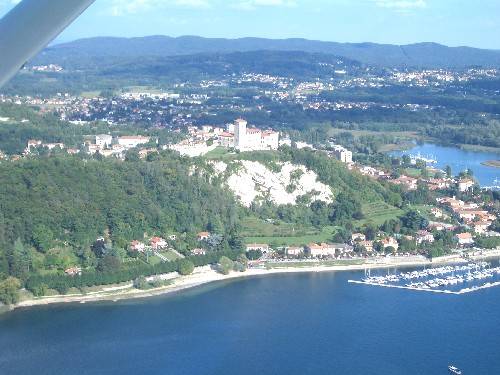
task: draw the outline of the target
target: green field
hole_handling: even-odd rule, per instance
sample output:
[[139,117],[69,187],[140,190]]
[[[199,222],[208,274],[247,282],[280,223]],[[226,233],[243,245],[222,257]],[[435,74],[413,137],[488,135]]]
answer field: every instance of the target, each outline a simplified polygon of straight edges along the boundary
[[414,131],[383,131],[361,130],[353,130],[338,128],[332,128],[328,133],[332,136],[342,133],[349,133],[356,137],[385,134],[384,135],[413,139],[414,139],[419,137],[418,133]]
[[422,173],[423,172],[419,169],[415,168],[407,168],[402,172],[406,175],[410,177],[417,178],[421,177]]
[[361,226],[369,222],[370,222],[376,225],[381,225],[387,220],[396,218],[404,214],[404,211],[395,207],[389,205],[384,202],[376,202],[372,203],[367,203],[362,206],[362,211],[365,217],[364,219],[357,222],[358,226]]
[[207,159],[213,160],[216,159],[221,159],[225,157],[226,156],[230,155],[229,151],[227,148],[223,147],[218,147],[213,150],[207,153],[204,157]]
[[182,258],[179,255],[174,252],[170,250],[169,251],[163,252],[160,253],[165,256],[169,261],[174,261]]

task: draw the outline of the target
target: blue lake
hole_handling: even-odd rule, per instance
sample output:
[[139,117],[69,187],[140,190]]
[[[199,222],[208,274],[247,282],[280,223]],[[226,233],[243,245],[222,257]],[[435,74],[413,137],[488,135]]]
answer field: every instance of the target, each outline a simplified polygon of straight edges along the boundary
[[467,169],[473,170],[475,177],[482,186],[493,186],[495,179],[500,179],[500,169],[483,165],[480,163],[490,160],[500,160],[500,153],[486,152],[480,152],[466,151],[456,147],[447,147],[428,143],[420,145],[416,145],[413,149],[405,151],[400,151],[392,152],[391,155],[396,156],[401,156],[405,154],[420,154],[426,157],[431,157],[439,161],[435,166],[443,170],[448,164],[452,169],[453,174],[456,175]]
[[348,284],[348,279],[362,279],[363,272],[326,273],[278,275],[213,284],[174,295],[126,302],[44,307],[18,311],[0,316],[0,374],[170,374],[215,374],[220,375],[255,374],[319,375],[323,374],[446,375],[448,364],[456,364],[465,374],[487,375],[500,374],[500,328],[497,321],[500,308],[500,288],[492,288],[465,295],[448,295]]

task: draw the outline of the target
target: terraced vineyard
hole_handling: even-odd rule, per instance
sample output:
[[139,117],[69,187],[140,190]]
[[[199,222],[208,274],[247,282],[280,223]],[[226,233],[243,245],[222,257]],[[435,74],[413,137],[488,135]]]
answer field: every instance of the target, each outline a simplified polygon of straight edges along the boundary
[[359,221],[358,224],[361,225],[365,224],[369,222],[379,225],[383,224],[387,220],[392,219],[400,216],[404,214],[404,211],[396,207],[388,205],[387,203],[379,201],[380,202],[367,203],[362,205],[362,211],[364,215],[364,219]]

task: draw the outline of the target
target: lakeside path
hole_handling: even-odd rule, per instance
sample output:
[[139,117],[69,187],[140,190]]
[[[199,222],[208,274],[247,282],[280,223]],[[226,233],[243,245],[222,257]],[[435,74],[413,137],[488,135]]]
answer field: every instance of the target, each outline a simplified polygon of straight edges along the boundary
[[[177,292],[215,282],[253,277],[291,273],[307,273],[353,271],[369,269],[381,269],[399,267],[414,267],[456,263],[465,260],[457,257],[445,257],[431,261],[423,257],[415,257],[411,258],[395,258],[391,259],[383,258],[379,260],[356,265],[312,266],[307,266],[307,263],[300,267],[260,268],[250,268],[243,272],[232,272],[228,275],[223,275],[213,270],[210,266],[198,267],[191,275],[181,276],[176,273],[171,273],[147,278],[151,280],[171,281],[170,285],[148,290],[140,290],[133,288],[132,282],[116,287],[104,287],[100,291],[83,294],[61,295],[28,299],[20,302],[10,309],[25,308],[44,305],[70,303],[82,303],[104,301],[114,301],[159,296]],[[497,250],[494,254],[490,253],[473,258],[480,259],[499,255]]]

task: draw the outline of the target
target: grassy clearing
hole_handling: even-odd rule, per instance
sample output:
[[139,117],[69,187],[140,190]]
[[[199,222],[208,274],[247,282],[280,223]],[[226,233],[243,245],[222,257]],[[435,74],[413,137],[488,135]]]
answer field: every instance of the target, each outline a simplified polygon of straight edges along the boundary
[[421,177],[422,173],[423,172],[419,169],[415,168],[407,168],[403,171],[403,175],[404,174],[410,177],[417,178]]
[[410,209],[418,210],[417,211],[428,220],[435,220],[435,219],[434,215],[431,213],[431,209],[435,206],[429,205],[413,205],[409,207],[411,208]]
[[169,250],[170,251],[162,252],[160,253],[165,256],[169,261],[174,261],[180,259],[181,259],[181,257],[173,251]]
[[387,220],[396,218],[404,214],[404,211],[395,207],[389,205],[384,202],[376,202],[372,203],[367,203],[362,206],[362,211],[365,217],[364,219],[357,222],[356,225],[361,226],[369,222],[373,223],[376,225],[381,225]]
[[412,142],[407,141],[409,142],[396,143],[392,144],[386,144],[381,146],[378,151],[384,153],[395,151],[406,151],[411,149],[416,145]]
[[213,150],[207,153],[204,157],[207,159],[213,160],[222,159],[229,155],[230,154],[228,149],[224,147],[218,147]]
[[284,223],[268,223],[256,218],[246,218],[243,223],[244,232],[242,233],[247,244],[256,243],[263,243],[272,244],[276,246],[298,246],[307,244],[313,242],[326,242],[331,240],[337,229],[332,226],[325,227],[320,230],[313,227],[309,227]]
[[129,86],[123,89],[122,91],[126,93],[141,92],[147,92],[153,94],[159,94],[164,93],[164,91],[156,87],[150,86],[144,85],[146,86]]

